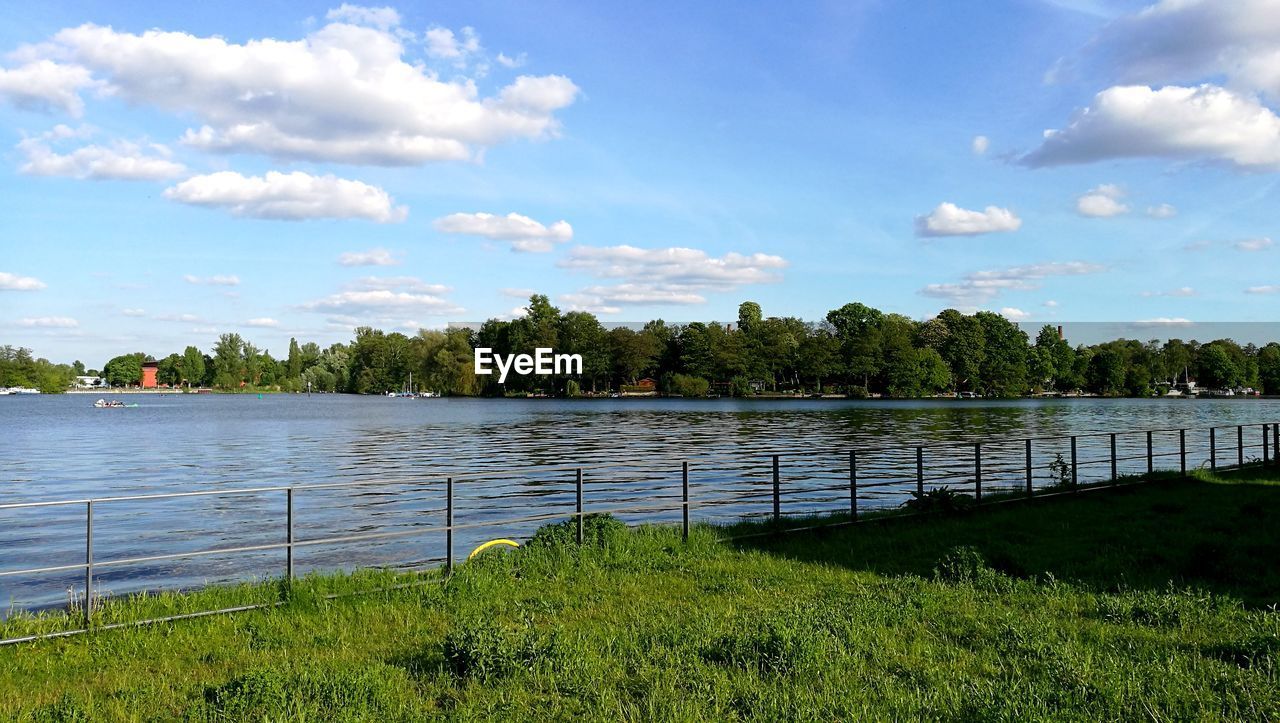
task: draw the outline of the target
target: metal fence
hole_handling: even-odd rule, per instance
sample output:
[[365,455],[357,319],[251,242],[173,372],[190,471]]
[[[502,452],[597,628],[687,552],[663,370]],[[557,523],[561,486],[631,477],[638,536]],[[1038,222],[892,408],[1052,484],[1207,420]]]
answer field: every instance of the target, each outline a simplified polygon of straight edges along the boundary
[[[610,513],[630,523],[679,523],[686,539],[696,510],[704,521],[722,520],[726,509],[732,518],[774,522],[767,534],[786,529],[788,517],[838,515],[810,526],[855,523],[865,512],[897,508],[914,495],[943,487],[972,495],[976,502],[1075,492],[1174,470],[1184,476],[1193,468],[1219,469],[1276,464],[1280,447],[1280,423],[1192,429],[1159,429],[987,441],[884,446],[837,451],[778,452],[738,476],[690,485],[698,459],[662,463],[541,466],[500,473],[489,471],[428,478],[410,488],[413,493],[441,489],[443,499],[422,514],[442,513],[442,524],[418,524],[407,529],[300,538],[295,520],[295,499],[332,490],[387,486],[386,482],[371,480],[20,503],[0,504],[0,516],[50,508],[84,509],[83,560],[0,572],[0,579],[83,572],[83,628],[0,640],[1,645],[125,626],[140,625],[279,605],[279,601],[108,625],[93,626],[95,573],[170,560],[282,551],[281,578],[295,580],[295,552],[312,548],[434,536],[444,537],[444,555],[435,562],[449,575],[455,564],[455,534],[481,529],[526,530],[552,521],[575,520],[578,543],[582,541],[586,515]],[[103,509],[128,503],[151,505],[166,501],[245,497],[258,500],[274,495],[283,511],[283,528],[274,542],[220,546],[147,555],[104,557],[95,548],[95,520]],[[499,475],[549,480],[532,493],[505,494],[487,500],[488,505],[468,510],[476,519],[458,522],[458,487],[477,487]],[[495,514],[525,504],[546,510],[524,515]],[[619,485],[630,476],[641,481],[638,485]],[[592,473],[601,473],[600,481],[589,487]],[[542,501],[536,504],[519,498],[535,495]],[[389,493],[407,495],[402,484]]]

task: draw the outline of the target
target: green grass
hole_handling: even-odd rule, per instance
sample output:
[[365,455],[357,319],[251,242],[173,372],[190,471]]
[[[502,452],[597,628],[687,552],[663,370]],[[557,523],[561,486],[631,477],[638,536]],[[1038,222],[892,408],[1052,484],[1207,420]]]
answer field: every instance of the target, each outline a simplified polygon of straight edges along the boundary
[[[1170,481],[977,510],[957,516],[886,520],[817,532],[724,541],[726,530],[700,526],[686,543],[670,528],[617,529],[609,520],[592,520],[590,544],[578,550],[563,527],[546,531],[538,544],[463,566],[447,583],[430,575],[401,590],[327,599],[331,595],[409,581],[386,572],[307,579],[296,583],[288,604],[263,610],[0,648],[0,717],[22,720],[194,720],[641,719],[645,720],[916,719],[1280,719],[1280,572],[1280,483],[1253,476]],[[99,624],[278,597],[279,582],[107,603]],[[59,615],[0,625],[0,635],[68,625]]]

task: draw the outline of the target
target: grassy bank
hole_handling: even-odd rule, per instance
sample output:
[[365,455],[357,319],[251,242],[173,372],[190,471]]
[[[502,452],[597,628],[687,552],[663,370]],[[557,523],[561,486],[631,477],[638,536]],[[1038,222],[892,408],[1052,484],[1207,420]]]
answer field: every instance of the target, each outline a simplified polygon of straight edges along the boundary
[[[1206,477],[976,511],[959,517],[891,521],[726,544],[721,530],[700,527],[686,544],[673,529],[618,530],[603,521],[593,525],[593,543],[580,551],[563,540],[463,566],[447,583],[436,579],[392,592],[328,599],[324,596],[406,580],[383,574],[313,579],[299,582],[289,603],[271,609],[0,649],[0,719],[401,720],[427,717],[525,719],[814,719],[897,718],[1280,719],[1280,614],[1272,608],[1280,599],[1280,483],[1254,477],[1230,481]],[[102,613],[102,622],[276,597],[277,586],[261,585],[115,604]],[[0,633],[61,624],[59,620],[18,621]]]

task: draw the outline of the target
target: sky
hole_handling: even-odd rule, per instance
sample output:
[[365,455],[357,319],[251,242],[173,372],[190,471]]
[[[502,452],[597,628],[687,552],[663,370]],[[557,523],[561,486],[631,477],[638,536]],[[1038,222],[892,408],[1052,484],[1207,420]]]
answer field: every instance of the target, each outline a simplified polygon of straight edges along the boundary
[[1275,322],[1280,304],[1280,218],[1280,0],[918,2],[694,3],[439,2],[376,6],[330,3],[78,3],[4,3],[0,56],[0,342],[96,368],[116,354],[140,351],[159,357],[232,331],[280,356],[291,337],[323,344],[347,340],[358,324],[405,332],[519,314],[530,293],[544,293],[562,310],[591,310],[604,322],[734,320],[739,302],[754,299],[768,315],[817,319],[851,300],[923,320],[946,308],[995,311],[1019,322],[1136,322],[1147,328],[1211,321]]

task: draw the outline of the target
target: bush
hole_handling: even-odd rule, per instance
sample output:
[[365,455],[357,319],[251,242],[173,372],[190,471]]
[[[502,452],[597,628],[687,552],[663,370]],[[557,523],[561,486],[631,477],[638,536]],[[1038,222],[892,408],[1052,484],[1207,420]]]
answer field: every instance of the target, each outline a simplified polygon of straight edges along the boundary
[[465,621],[447,634],[443,643],[443,656],[448,670],[457,677],[486,680],[507,676],[522,670],[528,670],[554,658],[559,647],[556,632],[542,633],[531,627],[514,629],[489,620]]
[[667,388],[668,392],[686,397],[705,397],[709,390],[710,385],[708,381],[700,377],[679,374],[675,374],[670,377]]
[[917,492],[911,492],[912,498],[902,504],[912,511],[924,513],[956,514],[968,511],[974,504],[973,498],[969,495],[957,492],[945,486],[928,490],[923,493]]
[[[609,514],[586,514],[583,519],[583,545],[602,547],[627,530],[626,524]],[[525,545],[531,548],[566,547],[577,544],[577,527],[576,520],[570,519],[562,522],[547,524],[538,529]]]
[[990,567],[981,552],[971,546],[956,546],[949,551],[934,564],[934,579],[939,582],[955,584],[969,585],[982,589],[997,592],[1008,592],[1014,585],[1009,577]]

